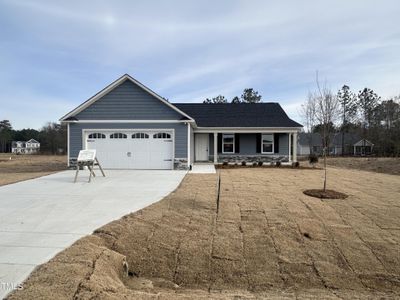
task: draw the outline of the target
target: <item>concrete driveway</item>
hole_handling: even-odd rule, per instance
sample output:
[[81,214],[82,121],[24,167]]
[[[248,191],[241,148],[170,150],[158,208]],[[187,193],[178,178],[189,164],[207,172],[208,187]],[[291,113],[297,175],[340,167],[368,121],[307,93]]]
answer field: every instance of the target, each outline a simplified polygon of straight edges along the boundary
[[73,184],[74,171],[66,171],[43,177],[0,187],[0,298],[4,297],[14,287],[21,283],[36,266],[45,262],[83,236],[92,233],[94,229],[131,212],[139,210],[163,198],[177,187],[185,175],[186,171],[145,171],[123,170],[107,170],[106,178],[96,177],[91,183],[87,183],[88,172],[80,172],[81,176],[77,183]]

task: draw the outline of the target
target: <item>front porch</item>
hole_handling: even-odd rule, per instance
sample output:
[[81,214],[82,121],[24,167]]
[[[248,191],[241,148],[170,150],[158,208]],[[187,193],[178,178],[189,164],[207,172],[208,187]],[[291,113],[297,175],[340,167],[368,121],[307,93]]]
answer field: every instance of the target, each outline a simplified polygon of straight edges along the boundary
[[216,164],[227,162],[228,163],[242,163],[243,161],[247,163],[263,161],[263,163],[274,162],[286,162],[291,163],[297,161],[297,131],[272,131],[246,132],[242,131],[230,132],[220,132],[216,131],[206,132],[194,132],[194,162],[212,162]]

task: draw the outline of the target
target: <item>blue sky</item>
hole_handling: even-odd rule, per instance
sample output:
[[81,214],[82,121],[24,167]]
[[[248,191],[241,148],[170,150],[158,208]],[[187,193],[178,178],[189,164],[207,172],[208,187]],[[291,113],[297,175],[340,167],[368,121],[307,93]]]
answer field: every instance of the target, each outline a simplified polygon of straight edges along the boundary
[[0,119],[10,119],[15,128],[39,128],[49,121],[55,121],[108,84],[126,72],[172,102],[196,102],[221,94],[229,98],[240,94],[244,88],[251,87],[259,91],[265,101],[279,101],[291,117],[299,121],[298,111],[308,92],[315,88],[315,71],[334,91],[347,83],[355,92],[367,85],[384,98],[400,94],[400,2],[396,0],[308,1],[188,1],[51,1],[0,0]]

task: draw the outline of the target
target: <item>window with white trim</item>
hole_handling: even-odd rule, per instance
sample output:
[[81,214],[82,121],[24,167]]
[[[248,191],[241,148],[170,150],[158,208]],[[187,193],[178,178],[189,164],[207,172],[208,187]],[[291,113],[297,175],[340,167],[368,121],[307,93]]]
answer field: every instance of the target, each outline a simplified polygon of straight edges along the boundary
[[156,139],[170,139],[171,137],[172,136],[168,133],[162,132],[158,133],[157,133],[153,135],[153,138]]
[[234,143],[235,145],[235,135],[233,134],[223,134],[222,139],[222,153],[226,154],[225,153],[229,154],[230,153],[234,153],[235,149],[233,148],[235,148]]
[[274,135],[272,134],[262,134],[262,143],[261,148],[262,146],[261,152],[264,154],[270,154],[274,153]]
[[117,133],[119,132],[115,133],[114,133],[110,135],[110,138],[113,139],[126,139],[127,137],[127,135],[123,133]]
[[93,133],[89,134],[88,138],[91,139],[105,139],[106,137],[106,135],[101,133]]
[[149,135],[145,133],[141,132],[136,133],[132,134],[132,139],[148,139],[149,137]]

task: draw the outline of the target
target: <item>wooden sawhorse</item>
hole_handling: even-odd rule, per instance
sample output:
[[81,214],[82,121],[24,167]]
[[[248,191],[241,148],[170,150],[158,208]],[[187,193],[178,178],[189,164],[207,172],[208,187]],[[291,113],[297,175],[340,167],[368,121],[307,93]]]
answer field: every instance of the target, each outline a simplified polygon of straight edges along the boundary
[[76,164],[76,172],[74,180],[74,183],[76,183],[79,171],[81,167],[83,167],[87,166],[90,173],[88,182],[89,182],[90,184],[92,175],[95,177],[94,166],[98,165],[103,177],[106,177],[104,172],[100,164],[97,159],[98,158],[94,158],[94,160],[81,161],[77,161]]

